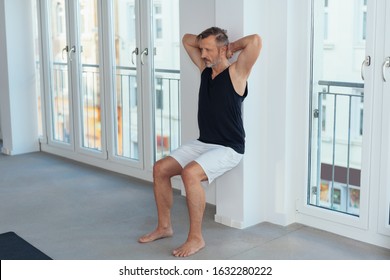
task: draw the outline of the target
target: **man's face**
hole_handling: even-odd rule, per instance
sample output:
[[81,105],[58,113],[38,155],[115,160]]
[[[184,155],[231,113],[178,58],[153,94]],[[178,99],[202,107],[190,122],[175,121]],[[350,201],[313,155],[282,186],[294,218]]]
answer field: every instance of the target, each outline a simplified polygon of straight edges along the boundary
[[222,48],[217,45],[215,38],[215,36],[208,36],[207,38],[201,39],[199,45],[201,52],[201,56],[204,61],[206,65],[206,67],[213,67],[218,64],[221,60],[221,50]]

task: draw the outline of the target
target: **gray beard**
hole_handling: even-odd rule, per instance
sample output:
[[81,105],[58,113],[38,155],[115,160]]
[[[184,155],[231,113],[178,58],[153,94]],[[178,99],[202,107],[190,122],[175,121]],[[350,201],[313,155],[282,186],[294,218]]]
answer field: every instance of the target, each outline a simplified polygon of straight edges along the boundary
[[207,68],[212,68],[218,64],[220,62],[219,61],[212,63],[213,62],[209,62],[207,63],[208,62],[205,63]]

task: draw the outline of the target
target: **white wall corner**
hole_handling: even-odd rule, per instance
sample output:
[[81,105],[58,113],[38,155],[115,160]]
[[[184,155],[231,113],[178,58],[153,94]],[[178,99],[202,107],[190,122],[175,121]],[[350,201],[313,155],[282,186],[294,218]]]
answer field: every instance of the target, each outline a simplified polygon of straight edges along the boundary
[[2,132],[1,138],[3,141],[3,148],[8,149],[0,152],[4,153],[11,150],[12,146],[11,126],[10,119],[9,83],[8,78],[8,66],[7,47],[6,24],[5,1],[0,1],[0,61],[1,59],[0,68],[0,116],[0,124]]
[[39,150],[36,97],[35,78],[35,61],[33,48],[27,47],[33,45],[33,39],[31,5],[31,1],[16,0],[14,1],[2,1],[1,12],[5,15],[0,18],[2,18],[0,36],[1,46],[0,50],[2,58],[1,73],[2,71],[0,95],[1,100],[1,116],[3,140],[3,147],[8,150],[10,154],[20,154]]

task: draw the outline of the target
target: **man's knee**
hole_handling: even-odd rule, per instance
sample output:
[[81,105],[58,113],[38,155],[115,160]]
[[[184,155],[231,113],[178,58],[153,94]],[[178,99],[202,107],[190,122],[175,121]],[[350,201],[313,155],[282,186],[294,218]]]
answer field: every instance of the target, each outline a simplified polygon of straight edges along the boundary
[[198,183],[202,181],[207,180],[207,177],[204,172],[200,165],[196,163],[192,163],[192,164],[187,165],[183,170],[181,174],[182,179],[185,185],[190,185],[193,183]]
[[159,178],[170,178],[174,176],[179,174],[180,171],[177,171],[181,168],[178,163],[174,162],[174,160],[170,158],[165,158],[156,162],[153,167],[153,177],[154,179]]
[[153,176],[156,180],[156,178],[166,177],[167,175],[167,169],[165,165],[163,160],[160,160],[156,162],[153,167]]

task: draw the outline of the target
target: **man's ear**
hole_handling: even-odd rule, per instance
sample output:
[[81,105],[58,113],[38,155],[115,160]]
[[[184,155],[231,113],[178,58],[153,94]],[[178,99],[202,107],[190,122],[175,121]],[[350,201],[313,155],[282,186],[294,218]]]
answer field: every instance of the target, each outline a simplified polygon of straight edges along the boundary
[[222,56],[226,56],[227,58],[228,46],[226,45],[221,47],[220,46],[220,51]]
[[233,54],[233,52],[229,49],[229,45],[225,45],[227,46],[224,46],[225,50],[225,55],[227,59],[228,59],[232,58]]

